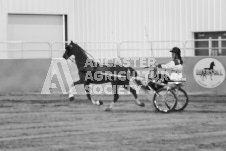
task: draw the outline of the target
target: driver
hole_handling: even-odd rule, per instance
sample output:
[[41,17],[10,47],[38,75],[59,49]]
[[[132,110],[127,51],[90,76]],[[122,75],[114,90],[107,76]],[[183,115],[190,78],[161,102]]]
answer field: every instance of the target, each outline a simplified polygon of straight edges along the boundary
[[171,50],[169,51],[172,52],[172,58],[173,60],[165,64],[158,64],[158,68],[171,69],[172,71],[170,76],[170,80],[178,80],[182,78],[182,77],[183,61],[181,57],[181,50],[177,47],[175,47]]
[[[171,72],[170,76],[165,75],[161,74],[156,74],[153,78],[157,80],[155,81],[159,81],[166,84],[168,80],[180,80],[182,77],[183,61],[181,57],[181,50],[177,47],[173,47],[170,51],[172,54],[172,61],[169,62],[165,64],[158,64],[157,66],[158,68],[169,69],[171,70]],[[148,84],[150,87],[156,91],[161,88],[163,87],[163,86],[156,83],[152,81],[151,80]]]

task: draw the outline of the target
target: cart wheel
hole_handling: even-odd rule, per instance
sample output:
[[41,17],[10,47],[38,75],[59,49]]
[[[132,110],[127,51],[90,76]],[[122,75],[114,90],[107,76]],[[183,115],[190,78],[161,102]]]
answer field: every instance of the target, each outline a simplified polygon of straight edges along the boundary
[[177,104],[174,110],[177,111],[181,111],[185,109],[188,104],[189,100],[188,96],[186,92],[186,91],[181,88],[177,89],[173,92],[176,94],[177,98]]
[[153,100],[153,102],[154,106],[156,110],[161,112],[163,113],[167,113],[174,110],[177,104],[177,98],[174,92],[170,89],[164,88],[159,89],[154,95]]

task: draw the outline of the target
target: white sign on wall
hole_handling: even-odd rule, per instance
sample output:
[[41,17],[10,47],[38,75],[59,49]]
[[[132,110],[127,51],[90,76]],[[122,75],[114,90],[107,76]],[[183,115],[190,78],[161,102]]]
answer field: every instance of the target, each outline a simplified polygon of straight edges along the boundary
[[224,81],[225,77],[225,71],[224,67],[221,62],[213,58],[206,58],[197,62],[195,66],[194,65],[193,74],[194,78],[199,85],[205,88],[214,88],[218,86]]

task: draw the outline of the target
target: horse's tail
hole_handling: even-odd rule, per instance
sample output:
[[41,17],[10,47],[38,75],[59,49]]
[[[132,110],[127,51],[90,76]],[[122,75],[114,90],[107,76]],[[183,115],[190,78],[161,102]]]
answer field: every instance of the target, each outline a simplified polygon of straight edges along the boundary
[[[135,78],[134,79],[135,83],[139,86],[141,86],[142,89],[146,91],[147,90],[148,90],[147,86],[143,85],[141,81],[139,79]],[[130,72],[130,76],[133,77],[138,77],[138,75],[137,71],[132,68],[133,67],[128,67],[128,68]]]

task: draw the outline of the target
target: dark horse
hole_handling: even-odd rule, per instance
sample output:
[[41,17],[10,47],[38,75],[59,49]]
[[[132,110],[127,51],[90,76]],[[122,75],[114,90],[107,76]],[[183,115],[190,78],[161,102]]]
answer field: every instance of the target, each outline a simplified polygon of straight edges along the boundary
[[214,72],[214,68],[215,64],[216,63],[212,62],[211,61],[210,66],[209,68],[204,68],[202,71],[201,75],[203,78],[204,81],[204,77],[207,77],[207,75],[210,75],[211,81],[212,79],[212,75]]
[[[80,84],[84,84],[84,86],[88,99],[94,104],[98,105],[102,105],[104,103],[101,101],[95,101],[91,98],[89,85],[92,83],[95,84],[100,84],[104,83],[111,82],[112,86],[112,92],[114,93],[114,97],[113,101],[106,110],[106,111],[110,111],[113,107],[114,103],[118,100],[119,96],[118,91],[119,86],[121,86],[131,92],[135,98],[136,102],[136,104],[142,107],[146,105],[142,102],[140,102],[137,96],[136,90],[130,87],[129,86],[130,79],[126,77],[137,77],[138,75],[136,71],[132,68],[114,64],[110,66],[108,65],[101,65],[93,60],[88,58],[87,53],[86,51],[82,49],[79,45],[74,43],[73,44],[72,40],[70,44],[66,46],[66,50],[63,56],[63,58],[67,60],[70,56],[74,55],[76,64],[77,65],[79,77],[80,79],[72,84],[72,88],[76,85]],[[145,90],[145,86],[143,86],[140,80],[136,79],[135,78],[135,83],[143,89]],[[70,101],[74,100],[74,95],[70,94],[71,90],[70,90],[69,95]],[[121,77],[116,76],[120,73],[123,73]],[[100,78],[94,78],[96,77],[102,77]]]

